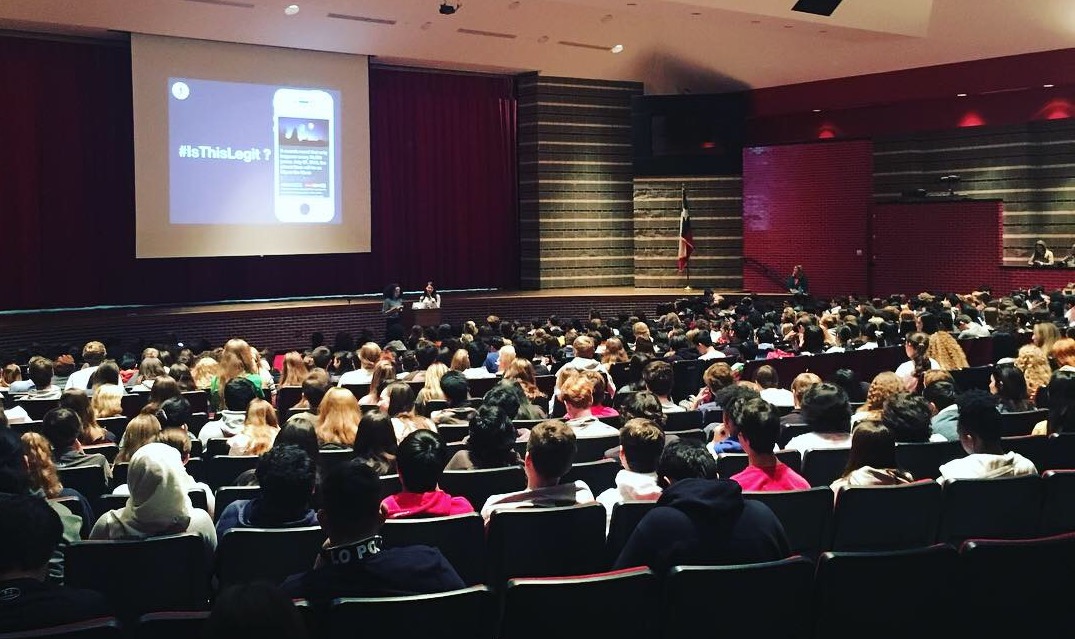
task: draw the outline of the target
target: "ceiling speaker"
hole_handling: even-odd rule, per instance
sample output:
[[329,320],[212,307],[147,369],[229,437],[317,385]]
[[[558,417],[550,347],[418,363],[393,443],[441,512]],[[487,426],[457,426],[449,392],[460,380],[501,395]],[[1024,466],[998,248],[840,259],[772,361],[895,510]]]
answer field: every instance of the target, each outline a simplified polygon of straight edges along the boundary
[[792,10],[807,13],[824,16],[831,16],[837,7],[841,4],[842,0],[798,0],[792,8]]

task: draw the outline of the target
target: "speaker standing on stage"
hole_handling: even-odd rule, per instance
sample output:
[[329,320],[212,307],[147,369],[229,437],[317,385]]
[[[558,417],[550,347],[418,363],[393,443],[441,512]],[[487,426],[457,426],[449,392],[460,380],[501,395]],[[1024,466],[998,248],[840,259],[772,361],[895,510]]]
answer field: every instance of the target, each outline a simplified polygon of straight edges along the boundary
[[1048,249],[1043,240],[1038,240],[1035,244],[1033,254],[1027,263],[1032,266],[1046,266],[1054,264],[1054,256],[1052,251]]
[[384,299],[382,307],[382,312],[386,317],[386,330],[393,326],[401,322],[401,315],[403,307],[403,301],[401,288],[399,284],[392,283],[384,290]]
[[441,298],[432,281],[428,281],[422,294],[418,301],[423,308],[430,309],[439,309],[441,304]]

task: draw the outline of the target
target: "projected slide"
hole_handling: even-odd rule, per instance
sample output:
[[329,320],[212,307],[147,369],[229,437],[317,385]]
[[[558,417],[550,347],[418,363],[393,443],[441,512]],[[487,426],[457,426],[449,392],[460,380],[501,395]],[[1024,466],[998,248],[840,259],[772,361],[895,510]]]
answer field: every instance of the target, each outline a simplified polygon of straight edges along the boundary
[[327,88],[281,86],[168,77],[169,190],[169,223],[182,225],[340,224],[341,220],[341,173],[339,123],[341,93]]

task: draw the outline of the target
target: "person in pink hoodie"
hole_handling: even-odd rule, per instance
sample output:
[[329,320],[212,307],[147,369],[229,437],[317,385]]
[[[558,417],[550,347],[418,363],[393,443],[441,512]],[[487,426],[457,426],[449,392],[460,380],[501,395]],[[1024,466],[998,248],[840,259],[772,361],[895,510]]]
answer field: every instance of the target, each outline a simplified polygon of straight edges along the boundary
[[418,429],[407,435],[397,447],[396,460],[397,470],[403,490],[384,499],[381,504],[381,511],[386,519],[393,519],[447,516],[474,512],[474,508],[466,498],[453,496],[439,489],[438,482],[449,459],[447,447],[440,435],[432,430]]

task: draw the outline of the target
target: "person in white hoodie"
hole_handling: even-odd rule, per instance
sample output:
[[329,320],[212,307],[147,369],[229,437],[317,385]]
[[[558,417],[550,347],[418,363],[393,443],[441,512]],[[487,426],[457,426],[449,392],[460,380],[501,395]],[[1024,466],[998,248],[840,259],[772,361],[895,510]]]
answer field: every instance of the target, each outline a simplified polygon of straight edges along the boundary
[[224,389],[224,401],[226,408],[218,414],[219,419],[205,424],[198,434],[203,446],[207,445],[209,438],[229,438],[242,432],[245,421],[247,408],[254,399],[258,398],[257,391],[251,381],[244,377],[236,377],[227,382]]
[[611,520],[612,510],[616,504],[626,501],[655,501],[660,497],[662,490],[659,484],[656,469],[665,445],[664,433],[656,423],[648,419],[635,418],[626,422],[619,432],[620,444],[619,459],[623,469],[618,472],[615,479],[615,487],[603,491],[596,500],[606,508],[606,531]]
[[957,430],[961,444],[967,453],[966,457],[956,459],[941,465],[939,481],[962,479],[1011,477],[1038,473],[1035,465],[1027,458],[1013,451],[1007,451],[1001,439],[1000,417],[996,397],[985,391],[973,389],[962,393],[956,400],[959,413]]

